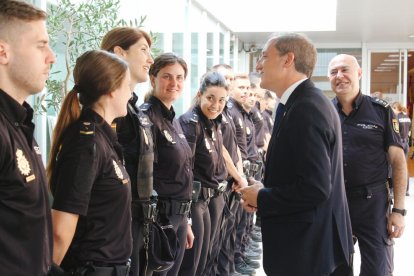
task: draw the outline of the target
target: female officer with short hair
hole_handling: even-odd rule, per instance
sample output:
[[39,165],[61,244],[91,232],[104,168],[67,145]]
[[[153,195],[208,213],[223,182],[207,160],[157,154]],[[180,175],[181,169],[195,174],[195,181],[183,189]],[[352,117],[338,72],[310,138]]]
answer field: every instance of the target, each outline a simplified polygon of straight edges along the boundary
[[187,72],[187,64],[183,59],[172,53],[164,53],[156,58],[149,71],[150,79],[153,89],[147,102],[139,107],[148,115],[153,124],[152,133],[156,145],[153,176],[154,178],[154,188],[158,194],[158,216],[162,224],[172,224],[179,240],[180,248],[177,253],[174,265],[169,271],[159,272],[156,275],[178,275],[178,271],[181,264],[185,249],[192,247],[194,237],[187,219],[191,205],[193,173],[192,175],[191,150],[186,140],[179,123],[175,116],[173,104],[182,93]]

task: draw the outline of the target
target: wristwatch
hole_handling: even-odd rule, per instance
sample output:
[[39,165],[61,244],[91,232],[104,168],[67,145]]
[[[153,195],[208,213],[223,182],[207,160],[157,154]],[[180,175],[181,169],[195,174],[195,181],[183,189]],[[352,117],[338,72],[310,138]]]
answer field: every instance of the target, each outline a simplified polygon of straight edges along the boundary
[[407,210],[405,209],[392,208],[392,212],[402,214],[400,215],[405,216],[407,214]]

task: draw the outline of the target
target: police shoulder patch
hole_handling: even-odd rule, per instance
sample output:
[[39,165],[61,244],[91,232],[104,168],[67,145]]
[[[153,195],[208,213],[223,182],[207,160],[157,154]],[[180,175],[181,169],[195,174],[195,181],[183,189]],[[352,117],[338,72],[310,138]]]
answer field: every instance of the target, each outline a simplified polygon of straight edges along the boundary
[[232,109],[234,105],[234,103],[230,101],[228,101],[226,105],[228,107],[226,108]]
[[389,105],[390,104],[386,101],[378,98],[372,97],[371,96],[371,101],[376,104],[380,105],[384,107],[388,107]]
[[392,121],[393,128],[394,132],[398,133],[398,134],[400,133],[399,128],[399,123],[397,119],[393,118]]
[[82,135],[89,135],[93,136],[95,132],[95,125],[94,123],[85,121],[81,123],[79,133]]
[[199,120],[198,114],[197,114],[194,112],[193,112],[191,117],[190,120],[192,122],[196,123],[197,124]]
[[148,111],[150,108],[152,104],[147,102],[148,103],[143,103],[139,108],[143,111]]

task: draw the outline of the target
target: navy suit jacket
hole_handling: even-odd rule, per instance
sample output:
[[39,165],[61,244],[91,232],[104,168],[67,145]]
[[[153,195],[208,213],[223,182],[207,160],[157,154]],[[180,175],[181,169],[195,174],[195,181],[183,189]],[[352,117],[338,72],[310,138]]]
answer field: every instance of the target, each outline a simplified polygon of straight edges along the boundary
[[294,276],[318,276],[330,274],[339,264],[349,263],[349,257],[353,250],[352,235],[343,177],[341,128],[337,112],[322,91],[315,87],[310,80],[305,80],[296,88],[287,101],[285,114],[278,128],[275,124],[267,155],[264,182],[265,187],[258,192],[258,211],[262,218],[263,250],[263,259],[264,269],[267,275]]

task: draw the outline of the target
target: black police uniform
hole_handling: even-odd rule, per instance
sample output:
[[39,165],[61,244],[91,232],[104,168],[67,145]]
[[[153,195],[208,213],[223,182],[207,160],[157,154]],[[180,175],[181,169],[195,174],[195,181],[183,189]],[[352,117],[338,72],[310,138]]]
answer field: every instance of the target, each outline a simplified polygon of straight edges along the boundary
[[[409,132],[411,131],[411,127],[412,127],[410,118],[405,113],[401,112],[397,115],[397,117],[399,124],[399,131],[401,139],[402,145],[403,143],[403,149],[406,157],[408,160],[409,144]],[[409,193],[409,175],[407,178],[407,192],[406,194],[408,197]]]
[[173,267],[168,271],[156,273],[158,275],[177,275],[184,255],[187,231],[187,217],[191,206],[192,184],[193,176],[191,158],[191,150],[187,142],[177,119],[175,119],[175,113],[173,108],[169,109],[156,97],[151,96],[148,101],[140,107],[143,112],[148,115],[153,124],[152,131],[156,147],[155,154],[153,178],[154,176],[154,188],[158,194],[158,210],[161,223],[171,223],[176,231],[177,236],[180,246],[179,252],[177,252],[176,259]]
[[264,148],[265,142],[265,134],[269,132],[263,116],[262,113],[259,108],[259,104],[257,101],[256,104],[252,109],[251,112],[251,118],[254,124],[255,132],[255,138],[256,146],[260,149]]
[[387,152],[390,145],[402,147],[400,138],[397,132],[398,124],[390,107],[385,101],[364,95],[360,92],[354,102],[352,112],[347,116],[342,112],[342,107],[337,98],[332,100],[338,111],[342,127],[344,176],[353,233],[358,240],[361,256],[361,275],[392,275],[392,249],[393,241],[389,238],[387,230],[387,217],[389,213],[389,194],[386,181],[388,174]]
[[232,98],[230,98],[226,104],[228,112],[227,114],[229,114],[234,123],[235,127],[235,132],[237,144],[240,150],[242,161],[247,160],[247,151],[246,132],[244,122],[247,115],[242,106]]
[[263,117],[266,125],[266,127],[270,134],[271,132],[272,134],[274,122],[273,119],[273,112],[271,110],[267,110],[267,109],[263,111],[262,114]]
[[403,147],[406,157],[408,156],[409,144],[409,133],[411,130],[411,121],[409,117],[405,113],[401,112],[397,115],[397,117],[399,124],[399,131],[402,143],[403,143]]
[[[206,265],[206,267],[211,269],[210,275],[230,275],[231,272],[234,272],[234,249],[236,236],[235,223],[235,215],[239,209],[239,200],[236,193],[232,191],[232,186],[234,182],[230,175],[227,180],[228,184],[227,189],[224,195],[226,203],[224,210],[222,224],[222,233],[218,241],[213,242],[213,246],[216,246],[220,252],[216,262],[210,265]],[[223,140],[223,144],[229,153],[234,165],[237,166],[239,159],[237,151],[236,128],[233,120],[228,110],[227,106],[225,106],[222,115],[221,128]]]
[[88,275],[94,271],[100,275],[114,275],[114,271],[126,272],[132,249],[131,224],[131,197],[129,177],[123,165],[122,149],[117,140],[115,131],[106,123],[102,117],[89,108],[84,108],[79,119],[65,130],[63,134],[51,186],[52,192],[54,196],[53,209],[74,214],[79,214],[79,218],[74,236],[70,246],[60,266],[67,271],[74,271],[82,269],[90,270],[84,275]]
[[146,268],[146,251],[144,247],[144,223],[146,219],[150,220],[154,218],[145,216],[153,213],[144,211],[151,206],[151,202],[150,198],[153,187],[154,144],[151,130],[152,124],[148,116],[145,114],[136,106],[138,99],[137,95],[133,92],[133,96],[128,103],[128,112],[127,116],[117,120],[116,128],[119,142],[122,146],[125,160],[125,167],[131,179],[132,207],[132,225],[133,249],[131,257],[131,263],[130,276],[144,275]]
[[223,213],[224,201],[223,192],[227,185],[224,181],[227,177],[227,173],[222,152],[223,141],[220,129],[221,115],[213,120],[207,119],[198,105],[191,110],[182,115],[179,120],[193,154],[194,164],[193,172],[195,181],[200,181],[202,187],[198,201],[193,203],[191,208],[193,233],[196,238],[192,248],[186,251],[179,275],[203,275],[207,260],[211,253],[211,241],[215,241],[215,235],[219,235],[219,222]]
[[21,105],[6,93],[0,89],[0,188],[0,217],[2,221],[0,225],[0,275],[46,275],[52,263],[52,232],[50,210],[44,166],[42,162],[40,150],[33,136],[34,129],[33,118],[33,109],[25,102]]

